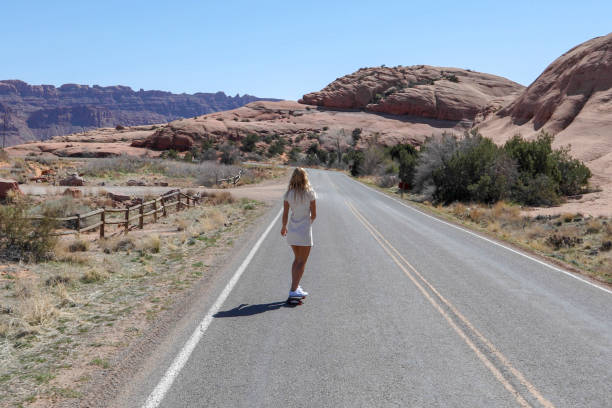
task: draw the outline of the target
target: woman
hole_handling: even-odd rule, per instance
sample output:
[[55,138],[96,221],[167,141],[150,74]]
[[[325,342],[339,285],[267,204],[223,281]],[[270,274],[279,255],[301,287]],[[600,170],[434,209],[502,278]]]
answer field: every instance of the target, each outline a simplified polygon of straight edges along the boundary
[[[286,236],[287,242],[292,248],[295,257],[292,266],[292,280],[289,297],[305,297],[309,294],[303,290],[299,284],[302,277],[311,248],[313,244],[312,235],[312,224],[316,217],[316,194],[310,185],[307,175],[304,169],[300,168],[296,168],[291,177],[287,191],[284,196],[284,209],[282,221],[281,235]],[[291,207],[291,217],[289,217],[289,210]]]

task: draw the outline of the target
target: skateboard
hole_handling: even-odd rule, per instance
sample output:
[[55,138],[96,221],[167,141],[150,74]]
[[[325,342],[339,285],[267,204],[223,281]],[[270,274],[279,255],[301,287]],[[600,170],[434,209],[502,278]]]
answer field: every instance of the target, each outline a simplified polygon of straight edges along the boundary
[[288,297],[286,303],[291,306],[295,306],[302,305],[305,298],[306,297]]

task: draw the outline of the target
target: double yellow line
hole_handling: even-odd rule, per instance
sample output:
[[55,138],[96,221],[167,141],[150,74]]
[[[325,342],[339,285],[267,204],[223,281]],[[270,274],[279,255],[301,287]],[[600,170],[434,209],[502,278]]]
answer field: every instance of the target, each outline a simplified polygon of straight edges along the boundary
[[[488,339],[477,330],[469,320],[432,285],[401,254],[350,202],[345,200],[346,204],[356,217],[370,233],[390,257],[415,285],[422,294],[443,317],[458,335],[462,339],[494,376],[514,397],[521,407],[533,407],[511,382],[513,376],[513,382],[521,384],[541,406],[548,408],[554,408],[554,405],[540,394],[534,385],[530,383]],[[494,357],[498,364],[508,373],[508,379],[485,353]],[[482,344],[476,344],[473,339]],[[458,323],[462,324],[463,328]]]

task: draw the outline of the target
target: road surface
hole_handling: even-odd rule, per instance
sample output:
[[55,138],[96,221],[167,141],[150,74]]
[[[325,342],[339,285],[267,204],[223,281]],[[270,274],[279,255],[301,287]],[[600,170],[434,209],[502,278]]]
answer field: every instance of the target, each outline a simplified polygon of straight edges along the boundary
[[612,293],[500,245],[433,218],[359,184],[341,173],[309,170],[310,179],[318,194],[318,217],[313,227],[315,244],[301,285],[311,293],[304,305],[293,308],[285,307],[292,253],[280,236],[279,204],[267,221],[275,220],[267,236],[262,226],[259,245],[237,281],[228,288],[229,277],[176,334],[169,345],[153,351],[142,375],[135,377],[117,405],[138,407],[554,407],[611,407],[612,399]]

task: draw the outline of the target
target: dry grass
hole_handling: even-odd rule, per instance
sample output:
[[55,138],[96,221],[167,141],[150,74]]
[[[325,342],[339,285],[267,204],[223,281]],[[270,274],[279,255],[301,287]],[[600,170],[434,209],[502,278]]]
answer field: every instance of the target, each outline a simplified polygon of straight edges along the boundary
[[207,202],[208,202],[213,205],[230,204],[235,202],[235,198],[230,194],[232,193],[223,191],[224,192],[216,192],[212,194],[207,198]]
[[474,207],[469,210],[468,217],[471,220],[476,223],[481,223],[486,220],[486,215],[487,215],[484,210],[478,207]]
[[[71,248],[71,242],[63,241],[59,240],[56,244],[54,250],[54,259],[59,262],[77,265],[85,265],[89,263],[88,257],[83,253],[75,253]],[[89,248],[89,244],[86,244],[87,249]]]
[[602,229],[602,224],[600,220],[598,219],[593,219],[587,222],[586,234],[594,234],[599,233]]
[[47,325],[53,322],[57,317],[59,313],[53,301],[54,300],[52,296],[46,293],[38,292],[38,291],[23,299],[20,305],[20,314],[24,321],[25,321],[32,326],[36,326]]
[[108,276],[105,272],[97,268],[90,268],[92,269],[87,269],[83,274],[80,279],[81,282],[87,284],[100,282],[105,280]]
[[189,227],[190,223],[185,219],[180,219],[176,221],[177,231],[184,231]]
[[542,216],[534,218],[522,216],[521,207],[502,202],[489,206],[472,204],[468,207],[460,202],[446,206],[434,207],[423,202],[424,206],[470,227],[488,232],[501,239],[530,250],[566,263],[592,277],[606,283],[612,283],[612,218],[600,217],[596,218],[586,217],[578,213],[566,213],[560,216]]
[[161,248],[161,240],[159,234],[153,234],[145,237],[139,240],[136,246],[137,249],[144,252],[155,253],[159,253]]
[[462,219],[466,217],[467,211],[466,206],[461,203],[456,203],[451,206],[451,210],[453,214],[457,217]]
[[77,238],[73,240],[73,241],[69,243],[67,247],[70,252],[85,252],[89,250],[90,242],[81,238]]
[[[145,232],[92,241],[85,252],[70,252],[69,246],[76,240],[69,238],[63,239],[57,246],[55,260],[43,263],[26,265],[15,263],[8,265],[10,271],[1,275],[0,296],[0,338],[2,362],[0,366],[0,378],[3,382],[0,388],[0,400],[10,406],[18,406],[29,396],[34,395],[44,407],[42,400],[60,398],[53,390],[59,386],[52,377],[73,369],[84,370],[86,374],[92,374],[101,367],[88,364],[93,357],[110,360],[118,345],[129,344],[129,339],[147,328],[158,312],[170,307],[179,293],[210,272],[216,255],[228,250],[247,220],[253,220],[262,211],[244,211],[243,203],[219,204],[193,208],[161,218],[157,227],[169,232],[179,219],[185,220],[185,230],[178,233],[163,232],[162,236]],[[74,385],[76,391],[87,382]],[[37,378],[44,378],[42,384]],[[87,262],[80,262],[81,257]]]
[[103,239],[98,242],[99,245],[105,253],[109,254],[113,252],[124,251],[128,251],[136,248],[135,239],[131,236],[119,236],[108,238]]

